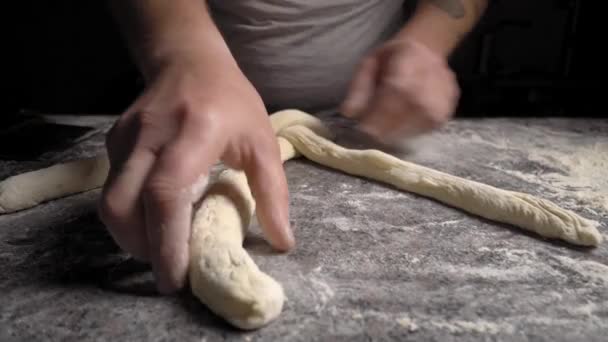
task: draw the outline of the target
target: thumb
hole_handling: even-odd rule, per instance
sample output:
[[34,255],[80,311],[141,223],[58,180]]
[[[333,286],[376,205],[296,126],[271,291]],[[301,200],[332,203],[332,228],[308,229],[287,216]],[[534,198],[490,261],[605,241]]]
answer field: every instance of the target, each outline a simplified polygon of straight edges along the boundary
[[361,116],[369,105],[375,90],[376,80],[379,67],[377,58],[372,57],[366,57],[360,65],[350,85],[347,96],[342,104],[341,109],[342,114],[346,117],[353,118],[357,118]]

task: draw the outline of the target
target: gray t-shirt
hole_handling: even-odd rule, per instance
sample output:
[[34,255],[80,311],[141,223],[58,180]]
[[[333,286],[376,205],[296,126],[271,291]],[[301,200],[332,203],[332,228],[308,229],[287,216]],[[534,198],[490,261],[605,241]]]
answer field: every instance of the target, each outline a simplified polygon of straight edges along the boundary
[[314,110],[333,108],[343,100],[354,71],[360,61],[371,49],[387,39],[403,24],[403,0],[209,0],[212,15],[242,70],[260,93],[270,111],[287,108]]

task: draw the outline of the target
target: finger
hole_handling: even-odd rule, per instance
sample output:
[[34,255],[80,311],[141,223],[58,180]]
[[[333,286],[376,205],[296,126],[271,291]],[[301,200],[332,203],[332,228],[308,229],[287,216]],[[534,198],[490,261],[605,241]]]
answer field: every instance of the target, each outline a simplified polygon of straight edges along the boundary
[[152,170],[144,187],[144,201],[146,228],[149,244],[149,254],[159,291],[163,293],[171,293],[183,287],[187,275],[188,259],[188,240],[190,235],[192,206],[201,177],[206,177],[211,166],[218,160],[223,147],[221,140],[214,136],[208,135],[201,137],[199,131],[200,125],[185,121],[180,135],[163,149]]
[[345,117],[356,118],[363,114],[373,96],[375,88],[377,74],[379,66],[376,58],[367,57],[360,65],[352,81],[348,91],[347,96],[341,107],[341,112]]
[[103,188],[99,204],[99,211],[101,219],[106,225],[110,233],[118,245],[125,251],[137,258],[146,261],[148,257],[148,246],[143,216],[143,208],[140,199],[140,193],[144,182],[155,160],[155,152],[145,138],[141,139],[133,138],[132,120],[126,120],[117,124],[113,133],[112,142],[108,144],[108,151],[111,165],[109,174]]
[[252,157],[246,160],[245,171],[254,197],[256,201],[256,211],[257,217],[266,237],[271,245],[275,248],[282,251],[286,251],[292,248],[295,244],[295,240],[289,224],[289,199],[288,188],[286,178],[281,160],[278,146],[275,140],[267,144],[265,148],[257,148]]
[[135,133],[138,127],[136,127],[134,118],[138,111],[138,109],[142,107],[142,96],[129,107],[126,111],[121,114],[112,127],[107,133],[105,143],[111,163],[115,165],[122,165],[135,145],[137,136]]

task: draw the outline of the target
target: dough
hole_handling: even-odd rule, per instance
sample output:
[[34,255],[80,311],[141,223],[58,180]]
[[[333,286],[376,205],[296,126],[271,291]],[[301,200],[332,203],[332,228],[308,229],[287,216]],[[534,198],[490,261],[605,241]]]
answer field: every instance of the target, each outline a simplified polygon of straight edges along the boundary
[[390,184],[400,189],[428,197],[479,216],[495,221],[510,224],[531,231],[548,238],[558,238],[574,244],[586,246],[597,246],[603,238],[597,229],[598,223],[581,217],[573,212],[562,208],[551,202],[528,194],[500,189],[484,184],[468,180],[405,161],[376,150],[349,150],[318,136],[304,126],[294,126],[281,131],[280,135],[288,140],[302,154],[309,159],[323,165],[346,173],[371,179]]
[[[514,225],[546,237],[561,239],[578,245],[597,246],[602,238],[596,227],[598,223],[583,218],[548,201],[527,194],[499,189],[491,186],[464,179],[405,161],[376,150],[348,150],[330,141],[331,135],[318,119],[297,110],[287,110],[271,115],[271,122],[279,143],[283,161],[302,155],[320,164],[351,174],[390,184],[400,189],[425,196],[488,219]],[[284,293],[279,283],[259,270],[241,245],[256,206],[243,172],[227,169],[220,174],[217,181],[211,186],[195,212],[190,243],[190,258],[189,275],[193,293],[213,311],[234,325],[244,329],[258,328],[270,322],[280,314],[284,300]],[[103,182],[102,175],[107,175],[107,157],[101,155],[97,158],[57,165],[49,168],[12,177],[0,183],[0,210],[7,212],[27,208],[42,201],[100,186]]]
[[[255,329],[267,324],[280,314],[284,300],[284,293],[281,285],[265,273],[261,272],[242,246],[244,237],[255,208],[255,204],[244,172],[228,169],[220,173],[217,180],[208,190],[194,216],[190,241],[190,254],[189,275],[192,292],[214,312],[236,326],[243,329]],[[303,127],[316,136],[330,138],[330,133],[317,118],[297,111],[284,111],[271,116],[273,129],[278,132],[291,125]],[[299,155],[296,150],[285,138],[278,137],[282,160],[286,161]]]
[[45,201],[101,187],[107,177],[109,169],[109,162],[106,154],[98,156],[54,165],[50,167],[25,173],[10,177],[0,182],[0,214],[9,213],[33,207]]

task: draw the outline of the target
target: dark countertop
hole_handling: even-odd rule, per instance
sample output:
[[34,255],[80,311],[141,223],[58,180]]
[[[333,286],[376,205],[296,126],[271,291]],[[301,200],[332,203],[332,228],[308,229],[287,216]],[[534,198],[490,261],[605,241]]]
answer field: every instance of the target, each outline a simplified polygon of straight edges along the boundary
[[[300,159],[286,164],[291,194],[292,221],[299,246],[289,254],[274,254],[261,238],[259,227],[254,226],[245,244],[260,267],[282,283],[289,298],[279,319],[261,330],[245,333],[233,329],[211,313],[187,292],[165,298],[154,293],[148,268],[120,253],[95,216],[96,190],[54,201],[0,219],[0,340],[203,341],[225,340],[264,341],[412,340],[605,341],[608,330],[608,240],[596,249],[586,249],[540,238],[521,230],[480,219],[430,200],[358,178],[344,175]],[[608,120],[556,119],[502,119],[454,120],[446,128],[416,143],[419,147],[404,158],[460,176],[504,188],[527,192],[556,202],[588,218],[603,222],[599,229],[608,237]],[[0,178],[56,162],[94,154],[102,148],[103,134],[98,133],[68,150],[43,154],[39,161],[25,162],[0,161]],[[91,121],[100,128],[107,128],[107,120]]]

